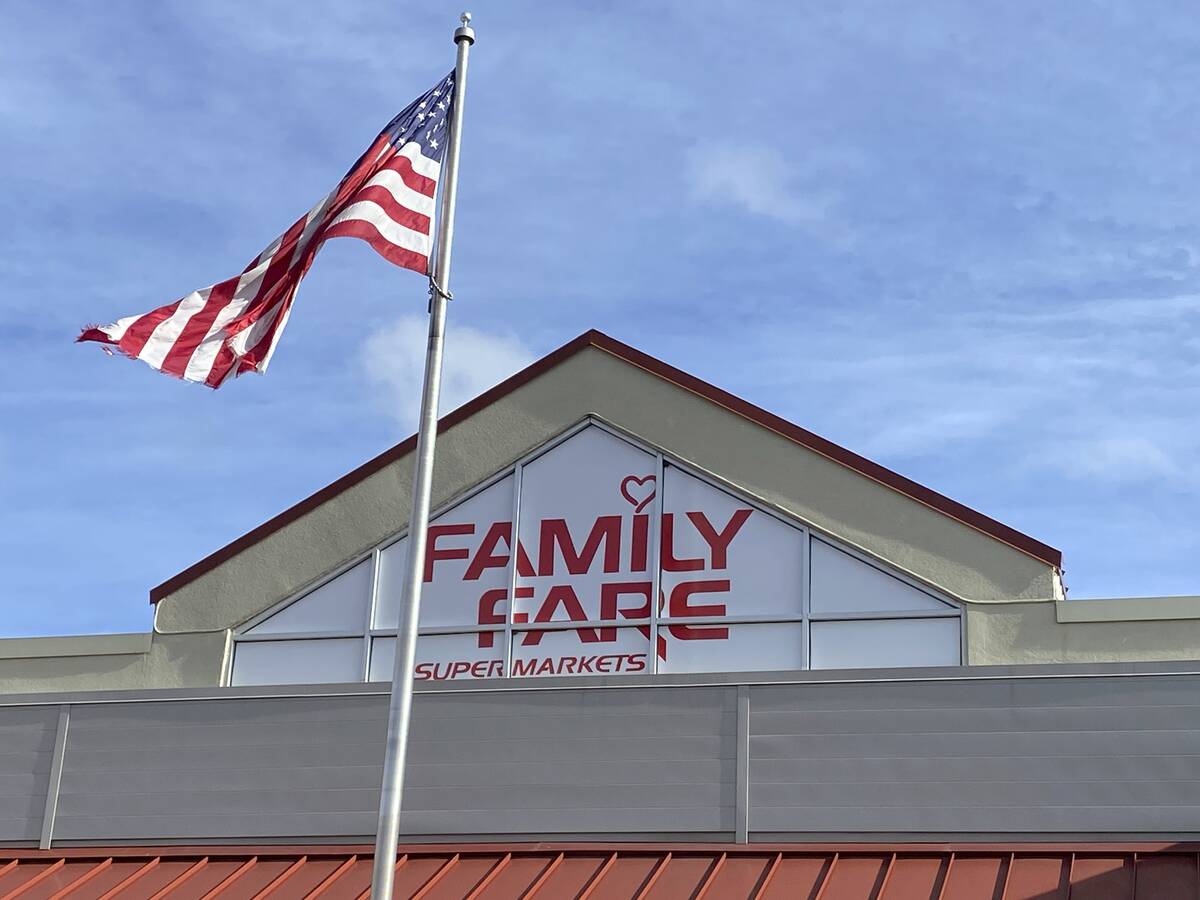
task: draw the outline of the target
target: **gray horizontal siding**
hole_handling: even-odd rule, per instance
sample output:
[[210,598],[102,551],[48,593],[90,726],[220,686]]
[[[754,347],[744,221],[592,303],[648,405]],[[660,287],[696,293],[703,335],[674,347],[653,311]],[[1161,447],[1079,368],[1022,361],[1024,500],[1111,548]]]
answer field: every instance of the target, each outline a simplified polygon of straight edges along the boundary
[[40,836],[58,719],[58,707],[35,707],[29,708],[0,710],[0,841],[36,841]]
[[749,759],[750,829],[774,834],[877,833],[1065,833],[1194,831],[1200,818],[1200,678],[1184,676],[1165,679],[1057,679],[830,685],[827,691],[799,685],[762,686],[752,689]]
[[[410,744],[404,823],[406,833],[713,832],[732,828],[736,758],[735,687],[705,689],[504,692],[490,695],[422,695],[417,698]],[[55,830],[56,840],[139,839],[201,839],[221,836],[336,837],[374,832],[386,715],[386,697],[249,699],[80,706],[73,711]]]

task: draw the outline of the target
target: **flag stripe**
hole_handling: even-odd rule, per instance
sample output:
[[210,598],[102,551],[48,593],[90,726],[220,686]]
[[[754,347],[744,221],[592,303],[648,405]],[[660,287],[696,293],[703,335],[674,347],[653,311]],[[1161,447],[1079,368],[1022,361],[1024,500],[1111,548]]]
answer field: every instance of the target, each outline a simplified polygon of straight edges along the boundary
[[385,165],[380,168],[379,172],[392,172],[408,187],[413,191],[427,198],[432,199],[436,192],[436,177],[431,177],[419,171],[411,156],[398,154]]
[[431,219],[429,215],[418,212],[398,202],[390,190],[380,185],[368,185],[356,194],[356,203],[370,202],[378,206],[389,219],[401,226],[418,234],[428,236],[431,231]]
[[138,354],[138,358],[157,368],[161,368],[165,359],[182,333],[196,313],[203,311],[212,289],[206,288],[191,294],[179,301],[172,315],[157,325]]
[[238,283],[238,279],[227,279],[211,289],[207,304],[193,315],[164,358],[160,369],[165,373],[178,377],[183,377],[194,353],[204,339],[210,336],[210,330],[216,317],[228,304]]
[[382,236],[374,224],[363,220],[352,220],[332,227],[330,236],[347,237],[355,237],[364,240],[384,258],[396,265],[428,274],[429,260],[428,254],[404,248],[392,243]]
[[123,352],[134,358],[139,358],[143,348],[157,326],[171,316],[182,301],[181,300],[160,308],[140,317],[129,326],[120,339],[118,343]]
[[434,198],[414,189],[404,181],[400,173],[394,170],[387,169],[379,172],[363,185],[362,191],[378,187],[388,191],[397,203],[416,212],[432,218],[434,214],[435,207]]
[[358,220],[366,221],[374,225],[384,239],[402,248],[428,255],[431,240],[428,234],[415,231],[392,219],[383,208],[373,201],[359,201],[349,205],[331,224],[325,235],[326,239],[332,235],[333,230],[338,224]]

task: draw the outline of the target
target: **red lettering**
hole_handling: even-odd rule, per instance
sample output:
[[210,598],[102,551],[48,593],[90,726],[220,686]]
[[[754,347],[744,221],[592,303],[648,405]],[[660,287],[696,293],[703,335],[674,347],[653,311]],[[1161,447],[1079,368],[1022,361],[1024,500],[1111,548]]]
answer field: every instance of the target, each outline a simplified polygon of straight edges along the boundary
[[455,661],[450,668],[449,678],[456,678],[460,675],[469,672],[471,668],[471,664],[466,661]]
[[542,576],[554,575],[555,571],[555,544],[559,547],[568,573],[573,575],[586,574],[590,569],[602,542],[604,544],[603,569],[605,573],[617,572],[620,568],[620,556],[621,516],[598,516],[589,534],[581,552],[576,552],[565,518],[542,520],[540,533],[538,574]]
[[432,677],[431,664],[427,663],[419,663],[414,668],[414,678],[417,680],[430,680]]
[[[510,558],[512,539],[512,522],[496,522],[489,527],[464,575],[464,581],[478,580],[484,570],[490,568],[507,567]],[[517,561],[518,573],[525,577],[532,577],[535,573],[531,562],[523,546],[518,546]],[[505,542],[506,552],[502,555],[495,552],[501,540]]]
[[482,678],[486,676],[492,665],[493,661],[481,660],[472,664],[470,668],[471,674],[473,678]]
[[555,661],[551,658],[548,657],[543,659],[536,672],[537,675],[550,674],[555,674]]
[[469,558],[471,552],[466,548],[453,548],[441,550],[436,547],[438,538],[445,536],[460,535],[469,535],[474,533],[476,527],[471,523],[446,525],[429,525],[424,566],[424,583],[432,582],[434,562],[438,560],[463,559]]
[[503,660],[495,660],[490,662],[487,672],[488,677],[499,677],[503,675]]
[[596,662],[596,668],[597,672],[606,674],[612,671],[611,665],[614,659],[618,661],[618,666],[620,658],[619,656],[616,657],[609,655],[597,657]]
[[514,659],[512,666],[512,674],[516,677],[531,675],[533,674],[537,664],[537,658],[525,660]]
[[[554,611],[562,604],[570,621],[587,621],[588,618],[573,588],[569,585],[555,585],[549,589],[545,600],[533,618],[535,622],[553,622]],[[598,642],[600,639],[593,628],[580,628],[575,630],[580,640],[585,643]],[[544,631],[528,631],[523,637],[522,646],[539,645]]]
[[730,544],[752,513],[751,509],[739,509],[734,512],[729,521],[721,532],[716,531],[703,512],[688,512],[686,515],[712,550],[712,569],[723,569],[727,568],[727,552]]
[[625,657],[630,665],[627,671],[634,672],[638,672],[643,671],[646,667],[646,658],[645,654],[632,654]]
[[647,571],[648,567],[649,532],[649,515],[639,514],[633,517],[631,552],[631,571],[638,572]]
[[683,559],[676,559],[674,555],[674,515],[666,512],[663,516],[661,542],[662,567],[664,571],[698,571],[704,569],[705,565],[703,558]]
[[[724,616],[727,608],[725,604],[689,605],[689,598],[695,593],[727,593],[730,588],[730,580],[685,582],[676,586],[671,592],[669,604],[669,614],[672,618],[681,617]],[[728,627],[701,628],[681,625],[672,625],[668,627],[672,636],[681,640],[708,640],[728,638]]]
[[[649,618],[651,613],[651,604],[650,597],[652,589],[652,582],[632,582],[630,583],[606,583],[601,586],[600,616],[601,620],[615,620],[619,615],[629,619],[642,619]],[[638,594],[642,599],[638,606],[623,610],[619,609],[618,598],[626,594]],[[606,642],[613,642],[617,639],[615,627],[599,628],[600,640]],[[642,630],[648,635],[648,627]]]
[[[535,595],[533,587],[518,586],[515,590],[515,598],[518,600],[533,599]],[[527,623],[529,620],[527,612],[520,612],[514,611],[513,616],[514,623]]]
[[[507,600],[507,589],[498,588],[484,592],[479,601],[478,624],[483,625],[506,624],[506,613],[496,610],[498,606]],[[493,646],[496,632],[488,631],[480,631],[477,636],[478,646],[484,648]]]

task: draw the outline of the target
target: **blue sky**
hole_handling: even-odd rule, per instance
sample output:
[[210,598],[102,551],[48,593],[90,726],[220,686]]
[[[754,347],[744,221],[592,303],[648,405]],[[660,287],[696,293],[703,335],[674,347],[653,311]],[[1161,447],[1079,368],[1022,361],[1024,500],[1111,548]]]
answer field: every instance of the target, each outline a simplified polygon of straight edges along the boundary
[[[1200,423],[1200,20],[1185,2],[712,3],[492,3],[474,9],[478,33],[467,105],[448,368],[447,409],[590,327],[600,328],[1062,549],[1072,597],[1200,593]],[[19,2],[7,5],[0,45],[0,287],[4,349],[0,431],[0,635],[147,630],[149,588],[410,433],[418,379],[424,285],[354,240],[329,243],[306,280],[269,376],[243,378],[214,394],[71,341],[80,326],[148,310],[232,274],[331,187],[389,117],[451,67],[457,8],[431,3],[251,3]]]

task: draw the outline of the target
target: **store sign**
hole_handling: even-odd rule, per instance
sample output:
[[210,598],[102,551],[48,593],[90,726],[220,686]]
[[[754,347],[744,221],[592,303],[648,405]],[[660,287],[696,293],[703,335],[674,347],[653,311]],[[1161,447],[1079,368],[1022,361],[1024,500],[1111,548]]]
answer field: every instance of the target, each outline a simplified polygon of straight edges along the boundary
[[[468,629],[512,623],[511,674],[518,676],[637,673],[649,670],[654,573],[659,570],[657,657],[659,671],[686,671],[703,664],[704,656],[726,659],[719,667],[758,668],[728,658],[761,655],[761,627],[694,621],[729,616],[791,617],[800,615],[802,533],[673,466],[666,466],[662,486],[656,482],[654,457],[598,428],[588,428],[523,468],[515,542],[511,475],[430,523],[425,566],[421,625]],[[477,678],[504,675],[505,631],[489,630],[465,634],[420,636],[417,679]],[[794,627],[794,646],[785,640],[777,663],[782,669],[802,666],[799,626]],[[653,511],[661,489],[661,522],[656,529]],[[515,566],[515,587],[510,592],[511,566]]]
[[[773,670],[901,665],[958,665],[961,661],[960,621],[955,607],[825,541],[804,532],[667,461],[658,473],[654,456],[596,426],[584,429],[449,509],[430,523],[414,677],[421,680]],[[380,551],[378,569],[362,561],[240,634],[231,675],[235,684],[287,683],[299,680],[346,681],[362,678],[364,641],[369,641],[367,679],[381,682],[391,676],[407,543],[402,540]],[[371,634],[361,631],[369,609]],[[807,579],[809,610],[802,608]]]

